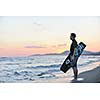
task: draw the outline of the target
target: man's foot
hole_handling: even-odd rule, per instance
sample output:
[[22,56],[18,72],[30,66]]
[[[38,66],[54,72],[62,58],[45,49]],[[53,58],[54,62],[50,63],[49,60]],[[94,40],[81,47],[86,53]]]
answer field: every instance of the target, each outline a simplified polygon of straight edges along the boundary
[[75,80],[77,80],[77,73],[74,77]]

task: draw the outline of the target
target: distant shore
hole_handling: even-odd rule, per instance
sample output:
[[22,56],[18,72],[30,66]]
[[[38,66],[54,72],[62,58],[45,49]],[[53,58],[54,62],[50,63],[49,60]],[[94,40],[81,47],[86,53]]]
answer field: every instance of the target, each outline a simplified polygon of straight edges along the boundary
[[[68,55],[69,53],[69,51],[65,51],[61,53],[53,53],[41,54],[35,54],[29,56],[37,56],[50,55]],[[100,51],[96,52],[87,51],[83,51],[82,55],[92,55],[97,56],[95,55],[100,55]]]

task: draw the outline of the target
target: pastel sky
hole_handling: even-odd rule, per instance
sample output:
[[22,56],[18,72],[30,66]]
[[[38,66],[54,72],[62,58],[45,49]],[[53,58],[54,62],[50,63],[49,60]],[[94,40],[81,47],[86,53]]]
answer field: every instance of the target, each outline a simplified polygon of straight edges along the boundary
[[82,41],[87,45],[86,50],[95,51],[100,51],[100,17],[93,16],[89,17],[78,16],[69,17],[71,16],[62,17],[64,16],[34,16],[36,17],[28,16],[16,16],[9,17],[11,16],[8,16],[4,17],[0,17],[0,56],[21,56],[35,54],[55,53],[64,52],[62,51],[69,50],[71,42],[69,38],[71,32],[75,32],[77,36],[76,40],[79,42]]

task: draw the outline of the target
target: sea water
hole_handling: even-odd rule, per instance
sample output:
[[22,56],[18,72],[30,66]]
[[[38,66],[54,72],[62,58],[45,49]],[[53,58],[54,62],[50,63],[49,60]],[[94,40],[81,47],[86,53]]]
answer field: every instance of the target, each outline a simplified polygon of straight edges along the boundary
[[[18,57],[0,57],[0,82],[3,83],[3,82],[5,83],[12,82],[10,83],[21,82],[36,82],[40,80],[42,81],[52,79],[56,79],[60,77],[56,75],[60,73],[64,74],[60,71],[60,69],[61,65],[67,56],[68,55],[40,55],[38,56],[34,56]],[[78,66],[79,68],[84,67],[88,65],[96,62],[100,62],[100,56],[88,55],[90,56],[82,55],[81,56],[78,60]]]

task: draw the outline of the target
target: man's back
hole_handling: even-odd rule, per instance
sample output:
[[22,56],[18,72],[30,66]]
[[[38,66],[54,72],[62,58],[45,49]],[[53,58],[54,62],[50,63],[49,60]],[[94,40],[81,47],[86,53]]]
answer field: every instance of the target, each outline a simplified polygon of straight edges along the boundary
[[74,50],[77,46],[77,41],[74,39],[72,42],[72,43],[70,47],[70,54],[73,55],[74,51]]

